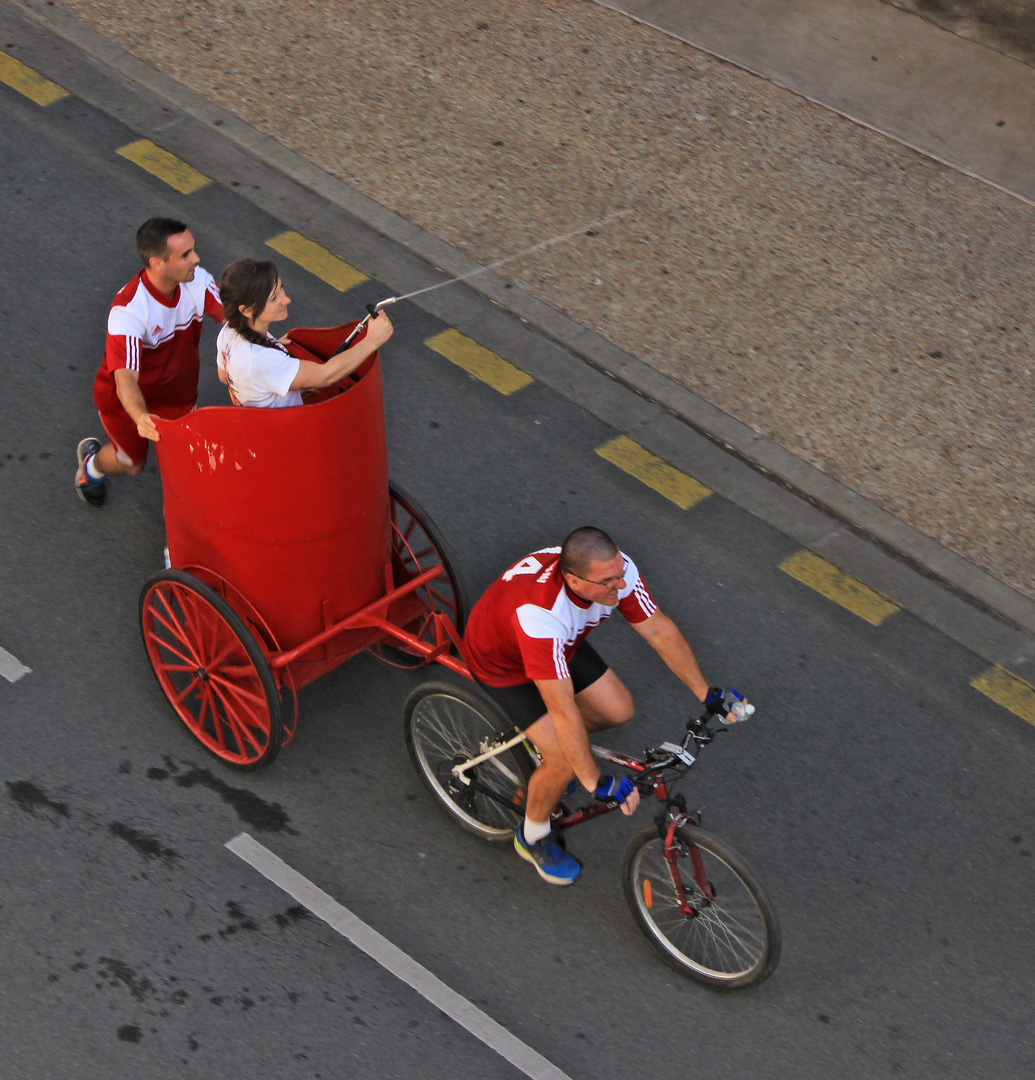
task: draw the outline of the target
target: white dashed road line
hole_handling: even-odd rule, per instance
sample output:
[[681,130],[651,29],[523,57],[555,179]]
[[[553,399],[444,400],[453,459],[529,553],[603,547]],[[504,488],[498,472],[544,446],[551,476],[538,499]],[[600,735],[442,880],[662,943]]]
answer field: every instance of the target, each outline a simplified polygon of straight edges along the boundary
[[14,683],[27,674],[31,673],[31,669],[22,664],[17,658],[0,647],[0,675],[7,679],[9,682]]
[[227,848],[284,891],[465,1029],[533,1080],[571,1080],[566,1074],[517,1038],[466,999],[451,989],[433,974],[247,834],[243,832],[224,844]]

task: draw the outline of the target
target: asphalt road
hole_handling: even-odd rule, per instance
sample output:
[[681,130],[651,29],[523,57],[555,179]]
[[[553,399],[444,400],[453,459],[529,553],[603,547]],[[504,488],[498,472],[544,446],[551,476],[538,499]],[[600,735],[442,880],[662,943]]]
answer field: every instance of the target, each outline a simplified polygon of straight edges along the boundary
[[[0,680],[0,914],[0,1076],[24,1078],[187,1076],[510,1078],[518,1072],[223,849],[244,829],[571,1076],[823,1077],[1031,1075],[1035,928],[1031,919],[1035,729],[967,687],[988,664],[904,612],[874,628],[778,570],[798,543],[716,494],[684,511],[593,453],[617,431],[540,381],[506,398],[424,346],[446,324],[408,304],[391,311],[398,330],[383,359],[392,474],[424,504],[454,547],[474,597],[513,559],[587,521],[603,525],[634,555],[662,608],[682,623],[713,681],[739,684],[759,706],[758,718],[710,748],[687,788],[706,825],[740,849],[769,891],[784,924],[784,960],[770,981],[747,993],[718,996],[670,973],[640,937],[623,902],[617,870],[631,823],[611,818],[570,837],[588,872],[575,889],[550,889],[511,852],[479,845],[437,814],[409,767],[401,737],[401,703],[420,678],[361,656],[303,691],[300,734],[265,774],[232,774],[191,742],[159,694],[138,639],[137,592],[163,550],[160,480],[152,464],[140,479],[113,483],[105,511],[88,510],[72,494],[75,442],[98,429],[90,395],[109,300],[135,270],[132,233],[143,218],[169,212],[190,222],[208,270],[263,247],[285,224],[220,183],[183,197],[114,152],[138,134],[72,96],[43,109],[0,84],[0,267],[4,389],[0,402],[0,645],[33,670],[14,684]],[[642,712],[612,743],[632,750],[680,734],[687,696],[628,628],[609,624],[593,640],[634,689]],[[294,325],[338,322],[392,291],[372,280],[344,295],[281,259]],[[202,404],[224,401],[211,364],[203,377]]]

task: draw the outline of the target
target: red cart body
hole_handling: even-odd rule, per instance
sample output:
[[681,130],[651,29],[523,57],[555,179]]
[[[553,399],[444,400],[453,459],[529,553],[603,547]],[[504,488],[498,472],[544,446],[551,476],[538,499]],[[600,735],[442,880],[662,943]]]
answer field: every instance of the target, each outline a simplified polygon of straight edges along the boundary
[[[203,408],[175,421],[159,421],[157,452],[162,478],[171,569],[152,577],[141,596],[141,630],[155,674],[178,715],[209,749],[237,768],[254,768],[267,763],[294,732],[295,691],[366,648],[405,667],[437,660],[467,675],[459,650],[466,603],[461,582],[438,532],[411,499],[389,484],[380,365],[376,352],[348,380],[316,395],[302,408],[263,409],[234,406]],[[324,360],[339,348],[352,325],[292,331],[290,351],[304,359]],[[288,690],[293,703],[281,733],[281,701]]]
[[[263,409],[229,406],[200,409],[177,421],[163,422],[157,448],[163,484],[168,545],[173,568],[203,568],[228,582],[259,611],[281,649],[290,650],[386,594],[385,568],[392,563],[387,460],[380,367],[376,353],[349,387],[325,400],[299,408]],[[381,634],[375,627],[343,632],[292,664],[295,686],[302,686],[371,644]],[[333,330],[334,345],[342,342],[342,329]]]

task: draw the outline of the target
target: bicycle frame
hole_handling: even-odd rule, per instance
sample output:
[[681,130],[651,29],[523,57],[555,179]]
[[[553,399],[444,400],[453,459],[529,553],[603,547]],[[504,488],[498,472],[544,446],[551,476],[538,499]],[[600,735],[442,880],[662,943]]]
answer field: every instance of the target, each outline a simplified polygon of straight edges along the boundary
[[[660,805],[654,819],[664,846],[663,851],[681,913],[696,918],[699,913],[688,901],[678,866],[679,855],[675,841],[677,827],[690,820],[699,825],[699,814],[692,815],[687,811],[685,797],[680,793],[671,793],[664,771],[678,763],[684,773],[697,759],[688,751],[691,741],[702,746],[713,740],[716,732],[707,727],[707,716],[687,723],[688,733],[682,745],[666,743],[659,748],[670,756],[653,764],[592,744],[590,748],[594,756],[637,774],[636,786],[643,796],[653,794]],[[480,784],[475,776],[466,775],[478,765],[503,753],[524,740],[524,731],[515,727],[501,734],[496,741],[486,745],[482,753],[454,767],[452,772],[458,781],[510,809],[510,804],[499,798],[495,791]],[[621,805],[616,799],[608,799],[568,812],[560,803],[551,816],[551,825],[558,832],[612,812]],[[702,896],[713,897],[712,887],[707,879],[699,851],[693,847],[689,853],[694,870],[694,879]]]

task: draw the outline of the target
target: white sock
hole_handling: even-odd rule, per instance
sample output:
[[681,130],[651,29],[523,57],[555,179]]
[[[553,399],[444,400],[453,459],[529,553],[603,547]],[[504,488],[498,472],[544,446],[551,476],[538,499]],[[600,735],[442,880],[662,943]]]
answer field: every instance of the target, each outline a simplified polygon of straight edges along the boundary
[[86,461],[85,466],[86,475],[91,479],[96,481],[104,478],[106,474],[97,469],[95,465],[96,454],[92,454]]
[[522,829],[525,841],[530,844],[533,844],[549,835],[552,830],[549,821],[545,822],[533,822],[526,815]]

